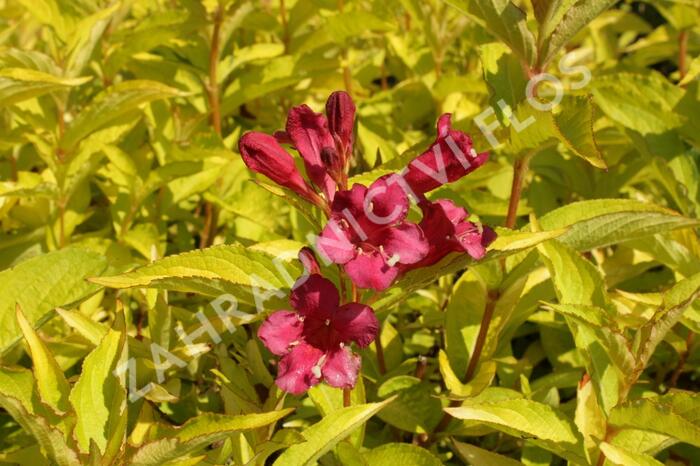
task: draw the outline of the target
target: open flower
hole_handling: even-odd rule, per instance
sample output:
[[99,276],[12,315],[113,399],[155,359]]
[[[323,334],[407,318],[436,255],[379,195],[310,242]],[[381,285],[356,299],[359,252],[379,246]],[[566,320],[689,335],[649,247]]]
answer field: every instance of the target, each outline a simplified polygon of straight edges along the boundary
[[392,183],[386,176],[375,181],[369,188],[356,183],[350,190],[338,192],[332,204],[330,220],[322,231],[317,243],[318,250],[332,262],[343,265],[344,270],[358,287],[385,290],[399,274],[400,266],[419,262],[428,252],[428,246],[420,227],[405,220],[409,205],[408,197],[399,183]]
[[451,128],[451,114],[443,114],[439,119],[437,125],[437,138],[430,148],[412,161],[402,175],[404,179],[414,194],[420,198],[427,192],[431,191],[444,184],[458,180],[482,165],[487,161],[489,156],[487,152],[477,154],[473,148],[471,138],[466,134]]
[[443,199],[433,202],[424,200],[419,204],[424,214],[420,224],[429,244],[429,253],[419,262],[404,269],[408,270],[427,266],[437,263],[448,254],[452,252],[465,252],[475,259],[482,259],[486,253],[486,248],[496,237],[495,232],[487,226],[468,221],[469,213],[463,208],[456,205],[450,200]]
[[348,346],[352,341],[365,348],[375,339],[379,326],[378,320],[369,306],[356,303],[349,303],[341,306],[339,294],[334,284],[316,273],[300,280],[291,293],[290,302],[295,311],[279,311],[271,314],[259,329],[258,336],[272,353],[282,357],[279,363],[276,383],[281,389],[297,395],[323,380],[331,386],[341,388],[352,388],[356,382],[361,361],[359,356],[353,353]]

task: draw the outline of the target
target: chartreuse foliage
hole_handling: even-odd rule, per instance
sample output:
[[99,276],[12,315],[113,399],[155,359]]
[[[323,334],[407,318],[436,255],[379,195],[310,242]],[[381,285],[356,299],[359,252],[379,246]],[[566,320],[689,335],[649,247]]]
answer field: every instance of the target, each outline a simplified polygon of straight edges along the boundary
[[[698,236],[700,204],[700,5],[698,1],[516,0],[214,0],[136,1],[0,0],[0,464],[41,465],[418,465],[554,465],[629,466],[700,464],[700,242]],[[460,204],[499,234],[481,262],[456,253],[432,266],[409,272],[384,293],[359,291],[356,299],[372,305],[381,323],[380,342],[362,350],[361,376],[346,401],[342,392],[322,383],[301,396],[284,395],[274,384],[277,367],[255,333],[269,312],[288,307],[288,291],[303,270],[296,253],[322,228],[322,215],[245,168],[236,147],[242,132],[281,130],[289,106],[306,103],[319,112],[327,95],[338,88],[351,93],[358,107],[351,181],[366,183],[402,168],[433,141],[436,117],[449,111],[455,128],[470,133],[479,152],[490,150],[490,161],[471,175],[428,194]],[[324,266],[324,274],[336,279],[336,268]],[[413,207],[408,218],[420,221],[420,210]]]

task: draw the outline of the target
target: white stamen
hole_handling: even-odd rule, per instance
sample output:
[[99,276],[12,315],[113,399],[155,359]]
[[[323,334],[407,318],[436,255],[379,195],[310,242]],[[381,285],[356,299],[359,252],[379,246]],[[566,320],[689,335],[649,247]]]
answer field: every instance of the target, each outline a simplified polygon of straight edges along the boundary
[[313,366],[311,370],[313,375],[317,378],[320,378],[321,376],[321,368],[318,366]]
[[328,326],[330,325],[330,319],[326,319],[325,321],[325,325]]
[[392,267],[401,260],[399,254],[395,254],[387,260],[387,264],[391,267]]
[[342,342],[341,341],[339,345],[341,349],[345,347],[345,344]]
[[469,153],[472,158],[476,158],[478,155],[474,148],[471,148]]

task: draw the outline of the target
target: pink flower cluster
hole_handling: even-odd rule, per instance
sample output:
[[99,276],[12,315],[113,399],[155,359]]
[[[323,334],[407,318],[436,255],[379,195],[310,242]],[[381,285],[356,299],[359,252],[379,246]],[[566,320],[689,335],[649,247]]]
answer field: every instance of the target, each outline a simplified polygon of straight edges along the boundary
[[[326,102],[326,115],[315,113],[306,105],[294,107],[289,112],[286,129],[272,136],[258,132],[248,132],[239,140],[239,150],[247,166],[321,209],[329,218],[317,240],[316,249],[326,262],[339,264],[355,286],[380,291],[387,289],[399,277],[409,271],[435,264],[452,252],[464,252],[476,259],[484,257],[487,247],[495,238],[495,233],[488,227],[469,221],[469,213],[449,200],[428,201],[426,194],[444,184],[458,180],[486,162],[489,153],[475,153],[470,136],[451,127],[449,113],[441,116],[437,125],[437,137],[430,148],[410,162],[403,172],[382,176],[367,187],[358,183],[348,186],[348,171],[353,151],[355,106],[348,94],[335,91]],[[292,290],[290,301],[296,312],[280,311],[271,315],[260,328],[259,336],[271,352],[281,356],[277,384],[286,391],[299,394],[324,378],[329,385],[346,388],[354,386],[360,361],[346,346],[353,341],[364,347],[375,339],[378,324],[370,307],[355,303],[340,305],[340,297],[333,283],[322,277],[312,252],[304,251],[300,257],[312,274]],[[306,178],[301,174],[293,158],[281,144],[292,146],[302,157]],[[412,198],[422,212],[422,219],[416,224],[407,219]]]

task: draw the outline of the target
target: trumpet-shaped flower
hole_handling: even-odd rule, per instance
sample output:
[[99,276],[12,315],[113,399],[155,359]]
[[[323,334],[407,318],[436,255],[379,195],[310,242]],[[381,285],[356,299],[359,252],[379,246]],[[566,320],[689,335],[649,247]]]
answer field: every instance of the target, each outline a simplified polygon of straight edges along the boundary
[[323,380],[333,387],[350,388],[355,385],[360,365],[360,357],[351,351],[349,346],[352,341],[362,348],[367,346],[375,339],[379,326],[378,320],[369,306],[356,303],[340,304],[339,294],[334,284],[316,273],[300,280],[291,293],[290,302],[295,311],[284,310],[271,314],[259,329],[258,336],[272,353],[281,356],[276,383],[281,389],[297,395]]
[[386,289],[398,275],[401,266],[419,262],[428,252],[428,245],[422,231],[416,224],[406,221],[409,204],[407,195],[398,183],[390,183],[389,178],[383,177],[374,182],[369,188],[356,183],[350,190],[338,192],[333,202],[329,221],[321,233],[317,243],[318,250],[332,262],[342,265],[345,271],[354,283],[361,288]]

